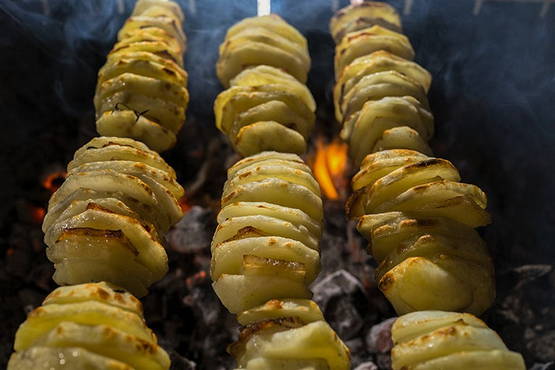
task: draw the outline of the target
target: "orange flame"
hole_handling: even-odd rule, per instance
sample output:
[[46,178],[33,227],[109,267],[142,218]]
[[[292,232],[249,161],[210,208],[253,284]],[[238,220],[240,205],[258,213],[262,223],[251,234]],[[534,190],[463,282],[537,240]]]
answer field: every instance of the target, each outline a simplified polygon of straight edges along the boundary
[[344,174],[348,164],[347,148],[346,144],[337,139],[328,144],[323,143],[325,142],[321,138],[316,141],[316,153],[312,162],[313,172],[326,198],[336,200],[340,198],[340,193],[346,186],[346,180]]
[[53,193],[59,188],[67,176],[67,172],[63,171],[56,171],[46,176],[46,177],[42,182],[43,187]]
[[202,270],[185,279],[185,282],[188,288],[190,289],[195,285],[202,281],[203,280],[207,277],[207,275],[206,271]]
[[38,224],[40,224],[42,223],[46,213],[46,211],[44,208],[40,207],[36,207],[32,206],[31,209],[31,216],[32,220]]
[[192,207],[192,205],[190,204],[188,199],[186,195],[185,195],[179,199],[178,202],[181,209],[184,214],[188,212]]

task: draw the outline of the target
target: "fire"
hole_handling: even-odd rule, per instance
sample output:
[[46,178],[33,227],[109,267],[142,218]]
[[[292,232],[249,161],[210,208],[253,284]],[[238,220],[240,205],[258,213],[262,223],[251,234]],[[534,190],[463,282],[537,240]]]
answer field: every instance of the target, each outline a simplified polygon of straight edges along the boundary
[[185,282],[188,288],[190,289],[197,284],[203,281],[208,276],[206,272],[207,271],[202,270],[185,279]]
[[192,205],[190,204],[188,199],[186,195],[184,195],[184,196],[180,198],[178,202],[183,213],[185,213],[189,211],[192,207]]
[[45,216],[46,212],[46,211],[44,208],[40,207],[31,206],[31,216],[32,220],[38,224],[41,224]]
[[56,171],[52,173],[46,176],[46,177],[42,182],[43,187],[53,193],[61,186],[67,176],[67,172],[63,171]]
[[341,191],[345,189],[346,185],[346,180],[344,174],[346,170],[348,161],[347,150],[347,145],[338,139],[336,139],[329,144],[325,144],[323,139],[319,138],[316,142],[316,153],[312,162],[313,172],[326,198],[333,200],[341,198]]

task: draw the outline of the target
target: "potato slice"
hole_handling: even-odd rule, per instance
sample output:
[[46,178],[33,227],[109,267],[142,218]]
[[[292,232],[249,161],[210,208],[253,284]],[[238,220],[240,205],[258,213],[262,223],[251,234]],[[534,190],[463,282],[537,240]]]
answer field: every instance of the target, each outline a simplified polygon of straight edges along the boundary
[[211,245],[211,249],[216,248],[219,244],[236,237],[244,228],[254,228],[259,235],[268,236],[278,236],[299,241],[311,249],[318,250],[318,240],[308,232],[308,230],[301,225],[295,225],[287,221],[281,220],[273,217],[260,215],[255,215],[251,216],[232,217],[219,224],[214,235]]
[[128,42],[127,40],[123,40],[123,42],[116,43],[108,55],[108,58],[127,54],[131,52],[146,52],[154,54],[160,57],[168,59],[174,62],[181,67],[183,67],[183,58],[182,49],[178,47],[172,49],[171,44],[162,40],[148,41]]
[[[132,139],[113,137],[102,137],[95,138],[76,151],[74,158],[68,165],[68,171],[83,164],[93,162],[99,162],[119,160],[133,161],[143,163],[161,170],[165,172],[171,177],[175,179],[176,175],[175,170],[163,160],[158,153],[147,148],[147,146],[140,142]],[[126,144],[127,141],[133,142],[136,147]],[[141,147],[137,147],[140,143]]]
[[129,89],[111,94],[107,99],[100,101],[98,106],[96,106],[96,117],[99,118],[105,113],[115,111],[122,109],[135,111],[137,115],[146,117],[148,119],[157,123],[175,133],[179,131],[184,123],[185,119],[185,111],[184,107],[175,104],[162,98],[153,97],[141,95]]
[[330,24],[330,31],[336,43],[340,42],[346,34],[363,29],[368,28],[374,25],[378,25],[397,32],[401,32],[401,22],[400,17],[395,8],[388,4],[383,2],[371,1],[352,4],[337,11],[331,19]]
[[185,18],[183,13],[179,4],[172,1],[162,0],[138,0],[135,5],[134,9],[132,13],[133,16],[138,16],[142,15],[150,9],[154,7],[161,7],[166,9],[176,16],[180,22],[183,22]]
[[37,308],[30,313],[27,319],[19,328],[16,334],[14,348],[17,352],[27,349],[33,345],[40,337],[56,327],[60,322],[69,321],[79,324],[88,325],[108,325],[113,328],[120,330],[150,343],[156,343],[156,338],[153,332],[146,326],[143,318],[136,314],[99,302],[93,301],[89,302],[64,304],[51,304]]
[[382,50],[357,58],[342,70],[334,87],[334,96],[344,96],[363,78],[368,75],[379,72],[388,71],[395,71],[406,76],[415,81],[423,87],[426,92],[429,90],[432,79],[430,73],[418,64],[396,56],[386,51]]
[[392,150],[382,151],[380,152],[372,153],[365,157],[361,163],[361,167],[363,167],[381,163],[381,161],[394,159],[400,157],[420,157],[425,159],[429,157],[419,152],[413,150],[403,149],[394,149]]
[[139,262],[143,264],[151,270],[155,279],[159,279],[163,277],[167,271],[167,256],[163,247],[153,235],[147,231],[141,223],[137,220],[126,216],[93,209],[89,209],[84,212],[60,223],[56,224],[49,229],[45,236],[45,243],[50,246],[54,246],[64,231],[75,228],[89,228],[99,230],[121,230],[125,236],[138,253],[136,257]]
[[237,369],[262,370],[326,370],[330,369],[326,361],[321,359],[300,360],[280,359],[270,359],[262,357],[258,357],[247,361],[245,367],[241,367]]
[[59,324],[35,342],[36,346],[53,348],[78,347],[87,350],[102,356],[126,363],[136,369],[149,369],[158,370],[169,369],[170,365],[170,360],[168,354],[155,343],[143,340],[128,334],[118,329],[105,325],[98,325],[92,326],[79,324],[71,322],[60,322]]
[[171,53],[177,53],[176,57],[181,57],[185,50],[185,46],[166,31],[160,28],[154,27],[148,27],[144,28],[136,29],[125,33],[125,37],[116,43],[117,46],[124,46],[139,42],[160,42],[168,45],[168,48]]
[[[396,127],[383,131],[381,139],[377,141],[374,147],[370,152],[380,151],[394,149],[405,149],[417,151],[429,156],[432,156],[432,150],[419,132],[407,126],[403,126],[399,127]],[[369,153],[362,151],[362,158]]]
[[10,370],[55,370],[76,369],[99,370],[135,370],[125,363],[90,352],[82,348],[74,347],[59,348],[39,347],[32,347],[27,350],[19,352],[13,353],[10,358],[7,369]]
[[246,167],[236,172],[234,176],[226,181],[223,192],[224,196],[239,185],[250,182],[259,181],[268,178],[277,178],[296,184],[304,186],[313,191],[316,195],[321,196],[320,188],[318,183],[311,174],[301,170],[277,165],[273,165],[270,163],[263,162]]
[[169,176],[166,172],[141,162],[118,160],[111,160],[113,161],[92,162],[83,164],[77,167],[73,167],[69,172],[69,176],[75,173],[95,171],[113,170],[119,173],[124,173],[142,178],[150,177],[163,186],[176,198],[181,198],[184,194],[184,189],[174,178]]
[[431,120],[434,120],[430,113],[429,103],[424,90],[421,85],[409,78],[393,70],[374,73],[363,77],[348,93],[336,99],[336,117],[339,122],[343,122],[343,117],[348,117],[355,112],[361,109],[368,100],[378,100],[387,97],[401,97],[410,96],[416,99],[418,103],[407,100],[417,108],[419,114],[422,109],[427,110]]
[[264,304],[246,311],[242,312],[237,315],[237,319],[241,325],[249,325],[267,320],[273,320],[283,318],[293,318],[300,319],[304,324],[324,320],[323,315],[319,307],[314,301],[305,299],[285,299],[281,300],[273,299]]
[[347,34],[336,47],[335,57],[334,61],[336,76],[337,79],[344,68],[348,65],[355,59],[362,56],[368,55],[376,51],[383,50],[404,59],[410,60],[414,59],[415,54],[411,44],[407,37],[402,34],[377,25]]
[[284,153],[272,151],[266,151],[247,157],[236,162],[233,166],[229,168],[227,172],[228,178],[235,176],[235,173],[247,166],[250,166],[256,163],[264,161],[270,161],[283,164],[296,169],[301,169],[306,171],[312,173],[309,167],[305,163],[298,155],[290,153]]
[[259,215],[273,217],[281,220],[288,221],[299,227],[304,227],[316,238],[320,237],[322,233],[322,229],[320,224],[311,218],[301,210],[269,203],[265,202],[236,202],[228,205],[221,210],[218,215],[217,220],[220,224],[226,220],[235,217]]
[[[276,332],[270,331],[262,331],[254,335],[252,339],[247,342],[245,348],[245,353],[253,352],[263,358],[274,359],[301,360],[324,359],[330,369],[345,370],[350,368],[349,350],[341,341],[331,327],[323,321],[316,321],[300,327]],[[243,366],[247,364],[243,363],[252,356],[243,356],[237,359],[238,365]]]
[[506,351],[507,349],[503,342],[495,332],[488,328],[479,328],[462,324],[458,324],[445,328],[437,329],[429,334],[395,346],[392,351],[392,357],[395,359],[393,368],[400,369],[406,366],[413,366],[417,364],[434,358],[459,352],[487,350],[499,350]]
[[224,54],[221,54],[216,67],[217,76],[224,87],[229,87],[231,79],[240,73],[245,67],[259,65],[268,65],[283,69],[286,72],[290,74],[302,83],[306,83],[308,71],[310,67],[300,58],[296,55],[274,46],[265,43],[253,41],[245,42],[235,42],[231,41],[227,46]]
[[[282,125],[274,121],[262,121],[243,127],[239,132],[233,142],[234,146],[239,153],[244,156],[248,156],[254,154],[264,151],[280,151],[301,154],[306,152],[306,143],[302,135],[297,132]],[[279,141],[274,138],[280,137]]]
[[108,98],[118,92],[125,90],[145,96],[157,97],[173,103],[181,107],[186,107],[189,100],[189,95],[185,87],[174,83],[145,76],[129,73],[124,73],[101,83],[97,87],[94,102],[95,106],[99,107],[102,101]]
[[251,68],[245,69],[230,81],[230,86],[256,86],[272,84],[273,85],[281,85],[284,89],[292,94],[300,97],[312,113],[316,110],[316,104],[310,90],[289,74],[275,67],[264,65],[260,65]]
[[402,316],[395,320],[391,331],[394,344],[406,342],[427,334],[438,329],[449,327],[456,324],[463,324],[479,328],[487,328],[487,325],[481,320],[473,315],[466,313],[451,312],[445,311],[417,311]]
[[211,273],[213,280],[217,280],[223,274],[240,274],[243,264],[243,257],[247,255],[284,261],[299,262],[303,264],[306,271],[306,280],[307,284],[311,283],[316,277],[320,268],[319,255],[317,251],[308,247],[304,244],[293,239],[276,236],[270,236],[266,237],[250,237],[242,239],[225,242],[215,246],[212,250],[212,264]]
[[222,198],[222,208],[229,204],[241,201],[250,202],[266,202],[288,207],[299,209],[307,214],[316,221],[320,222],[323,218],[322,200],[306,187],[288,182],[280,179],[272,178],[237,186],[233,191]]
[[243,255],[242,272],[243,276],[271,276],[277,278],[282,278],[289,279],[307,284],[306,273],[306,269],[303,263],[292,261],[279,260],[271,258],[260,257],[251,255]]
[[222,304],[232,313],[238,313],[257,306],[271,299],[288,298],[311,298],[311,293],[307,288],[305,283],[300,281],[277,276],[243,275],[233,275],[223,274],[212,285]]
[[488,351],[478,351],[462,352],[456,353],[426,361],[415,366],[414,370],[439,370],[443,369],[458,370],[474,369],[479,370],[525,370],[526,368],[523,358],[519,353],[501,350],[490,350]]
[[107,136],[114,136],[129,137],[141,140],[153,150],[159,152],[165,151],[173,147],[176,141],[176,135],[170,130],[140,115],[138,117],[135,111],[124,110],[126,111],[117,111],[105,112],[96,122],[96,127],[99,134]]
[[181,44],[185,45],[186,41],[186,37],[177,19],[170,17],[155,17],[143,15],[138,16],[132,16],[128,18],[118,33],[118,40],[122,40],[130,32],[136,29],[143,29],[147,27],[155,27],[160,28],[167,32],[180,42]]
[[272,31],[305,48],[307,47],[307,42],[303,35],[297,30],[286,22],[278,14],[271,14],[266,16],[261,16],[246,18],[237,23],[228,29],[226,36],[226,38],[230,38],[242,31],[254,27],[261,27]]
[[421,215],[436,216],[444,216],[472,227],[485,226],[490,220],[490,216],[484,209],[488,200],[481,189],[474,185],[461,183],[450,181],[436,181],[427,184],[415,186],[401,194],[397,197],[376,207],[373,211],[374,213],[394,211],[406,211]]
[[43,301],[42,305],[74,303],[89,301],[96,301],[114,306],[137,314],[143,316],[143,308],[141,302],[131,294],[112,284],[103,281],[96,283],[91,283],[60,287],[51,292]]

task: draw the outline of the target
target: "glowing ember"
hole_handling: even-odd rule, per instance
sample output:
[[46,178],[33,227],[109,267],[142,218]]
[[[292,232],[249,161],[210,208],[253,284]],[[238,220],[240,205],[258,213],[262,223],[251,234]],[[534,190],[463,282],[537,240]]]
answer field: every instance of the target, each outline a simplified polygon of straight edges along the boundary
[[178,201],[182,211],[185,213],[189,211],[192,207],[192,205],[190,204],[188,199],[186,195],[185,195],[178,200],[180,201]]
[[63,171],[57,171],[48,175],[42,182],[43,187],[50,191],[52,193],[54,193],[62,184],[67,176],[67,172]]
[[31,210],[31,216],[32,220],[38,224],[41,224],[45,216],[46,212],[44,208],[40,207],[32,207]]
[[202,270],[189,277],[185,280],[185,283],[190,290],[193,286],[202,281],[207,277],[207,275],[206,271]]
[[312,162],[312,168],[315,176],[318,181],[325,196],[329,199],[335,200],[341,198],[341,192],[345,189],[346,183],[346,179],[344,175],[348,163],[347,148],[346,144],[337,139],[328,144],[324,143],[323,139],[319,138],[316,143],[316,153]]

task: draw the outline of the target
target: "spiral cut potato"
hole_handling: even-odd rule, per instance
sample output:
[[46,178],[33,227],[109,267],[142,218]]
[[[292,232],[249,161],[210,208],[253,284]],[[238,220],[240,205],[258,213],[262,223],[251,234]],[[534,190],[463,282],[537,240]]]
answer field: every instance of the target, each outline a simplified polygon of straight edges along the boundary
[[59,189],[52,195],[43,224],[48,257],[55,265],[56,270],[53,278],[59,285],[74,284],[106,280],[123,287],[138,297],[145,295],[149,286],[163,277],[167,271],[167,255],[160,241],[162,236],[182,215],[177,199],[184,195],[184,190],[176,181],[175,172],[157,153],[149,149],[143,144],[132,139],[111,137],[101,137],[93,139],[78,150],[68,166],[68,177]]
[[305,38],[296,30],[277,15],[246,18],[229,29],[224,42],[220,47],[220,57],[217,64],[217,75],[223,85],[228,88],[217,97],[214,106],[217,128],[226,135],[236,151],[244,157],[264,151],[275,151],[301,154],[306,151],[306,143],[314,126],[316,105],[310,92],[304,84],[310,65],[310,59]]
[[364,159],[361,169],[353,178],[353,193],[346,206],[351,217],[358,217],[358,229],[370,242],[371,252],[379,264],[377,275],[379,286],[399,314],[420,310],[433,309],[461,311],[479,314],[489,307],[494,297],[493,266],[484,243],[473,228],[488,224],[491,218],[485,209],[487,201],[485,194],[476,186],[459,182],[460,178],[458,171],[449,161],[429,157],[413,150],[386,150],[369,155]]
[[118,34],[118,41],[109,54],[106,63],[99,71],[96,91],[94,99],[97,131],[102,135],[134,138],[143,142],[156,151],[161,152],[173,147],[176,141],[176,135],[185,121],[185,113],[189,98],[186,88],[188,75],[183,68],[183,54],[185,50],[186,39],[181,27],[184,17],[178,4],[168,0],[138,0],[132,14]]
[[229,351],[235,358],[239,369],[262,370],[330,370],[345,370],[350,369],[349,350],[337,336],[331,327],[325,322],[321,311],[313,301],[304,299],[287,299],[279,300],[273,299],[262,305],[240,313],[238,317],[239,321],[243,326],[238,341],[229,347]]
[[170,368],[170,360],[168,355],[157,343],[156,335],[145,325],[141,303],[129,293],[105,282],[57,288],[45,300],[42,305],[30,313],[27,319],[19,328],[16,335],[13,353],[8,364],[8,370],[56,370],[70,369],[165,370]]
[[392,337],[394,344],[392,351],[392,370],[442,370],[446,369],[455,370],[481,369],[486,370],[526,370],[522,356],[518,353],[508,350],[500,337],[483,322],[471,314],[437,311],[423,311],[404,315],[396,320],[392,328]]
[[228,179],[224,187],[222,198],[222,208],[218,216],[218,225],[211,244],[212,257],[211,272],[213,286],[221,301],[231,313],[237,313],[261,304],[273,298],[310,298],[311,294],[307,287],[319,273],[319,243],[323,213],[319,186],[313,177],[310,169],[297,155],[274,152],[265,152],[240,160],[228,170]]
[[401,33],[400,19],[394,8],[387,4],[376,2],[365,2],[361,4],[348,6],[335,14],[330,23],[330,29],[337,44],[335,58],[336,83],[333,92],[336,118],[342,125],[341,136],[349,145],[349,154],[357,166],[367,154],[384,149],[412,149],[427,154],[432,154],[427,142],[433,134],[434,125],[426,94],[431,84],[431,76],[425,69],[413,62],[414,51],[407,37]]

